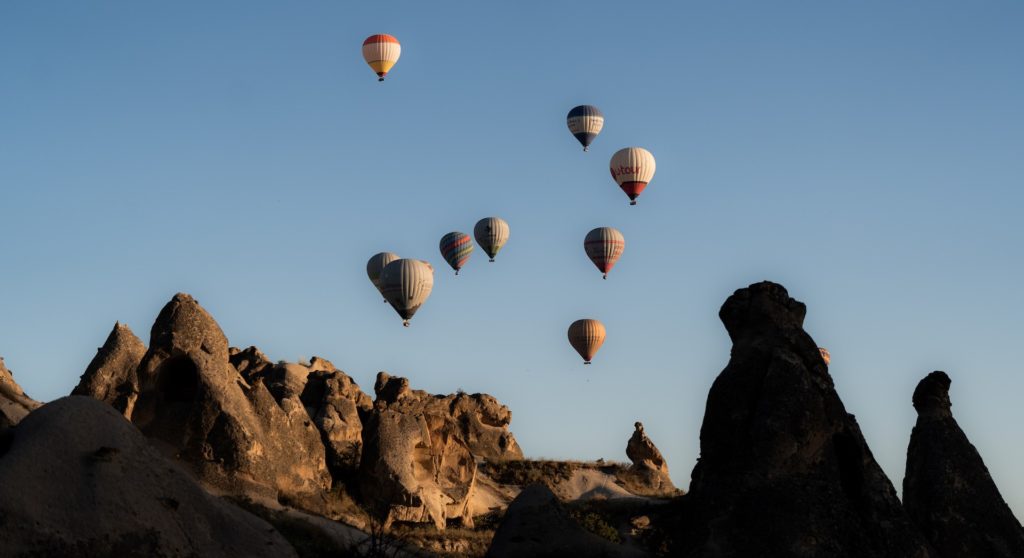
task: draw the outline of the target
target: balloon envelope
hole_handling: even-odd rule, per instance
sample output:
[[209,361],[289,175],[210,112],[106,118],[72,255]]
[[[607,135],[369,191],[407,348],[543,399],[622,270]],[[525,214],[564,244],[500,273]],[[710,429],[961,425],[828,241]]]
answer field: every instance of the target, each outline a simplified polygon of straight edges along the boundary
[[366,267],[367,275],[377,290],[382,292],[381,288],[380,277],[381,273],[385,266],[395,260],[399,259],[399,255],[389,252],[381,252],[371,257],[367,263]]
[[478,243],[484,251],[488,254],[491,262],[508,240],[510,233],[509,225],[503,219],[495,217],[490,217],[479,220],[474,228],[474,235]]
[[636,199],[652,179],[655,173],[656,165],[653,155],[645,149],[638,147],[627,147],[616,152],[612,157],[610,163],[610,171],[613,178],[624,192],[628,195],[632,205],[636,204]]
[[412,259],[398,259],[386,265],[380,276],[382,294],[404,321],[404,325],[408,326],[409,321],[430,295],[433,284],[433,268],[425,262]]
[[599,270],[603,273],[605,278],[621,256],[624,250],[625,244],[624,236],[616,229],[609,227],[600,227],[592,230],[585,236],[584,247],[587,255]]
[[401,45],[395,37],[385,34],[377,34],[369,37],[365,40],[362,46],[362,53],[365,61],[373,70],[378,75],[379,81],[383,81],[384,78],[398,60],[401,53]]
[[439,245],[440,251],[443,257],[456,272],[456,276],[461,268],[469,258],[474,248],[470,235],[456,231],[445,234],[441,239]]
[[592,105],[579,105],[570,110],[567,116],[567,125],[570,131],[583,147],[586,152],[593,141],[603,128],[604,119],[603,115],[599,109]]
[[600,321],[592,319],[581,319],[574,322],[569,326],[568,333],[568,338],[571,345],[580,355],[584,360],[584,364],[589,364],[596,353],[602,345],[606,336],[606,329]]

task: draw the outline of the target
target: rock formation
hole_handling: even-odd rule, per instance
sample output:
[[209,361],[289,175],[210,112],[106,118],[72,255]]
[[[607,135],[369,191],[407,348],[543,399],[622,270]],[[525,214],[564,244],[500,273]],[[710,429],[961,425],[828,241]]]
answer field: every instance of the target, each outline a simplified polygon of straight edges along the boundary
[[13,374],[6,367],[2,357],[0,357],[0,430],[18,423],[29,413],[40,406],[41,404],[27,396],[18,384],[14,381]]
[[918,419],[912,433],[908,453],[903,495],[907,512],[931,543],[941,558],[977,557],[1007,558],[1024,556],[1024,529],[1003,499],[977,450],[970,442],[951,413],[951,404],[948,391],[952,380],[943,372],[937,370],[925,377],[918,385],[913,395],[913,404],[918,413]]
[[907,517],[891,483],[872,456],[854,417],[846,412],[815,342],[802,328],[806,308],[778,284],[763,282],[735,292],[724,304],[719,314],[733,342],[731,359],[710,390],[700,437],[700,459],[693,471],[677,556],[786,556],[848,558],[930,557],[929,546]]
[[510,505],[495,534],[486,558],[509,558],[530,557],[534,558],[593,557],[622,557],[645,556],[646,554],[635,549],[618,545],[585,530],[569,517],[553,493],[546,486],[538,484],[526,487]]
[[247,382],[230,362],[227,339],[212,317],[188,294],[177,294],[162,310],[152,328],[150,346],[138,369],[139,393],[131,419],[146,435],[191,465],[201,479],[229,492],[285,498],[304,507],[316,508],[316,503],[330,483],[319,433],[294,393],[291,407],[278,404],[261,381]]
[[130,418],[138,392],[137,369],[146,351],[146,346],[131,330],[127,325],[117,322],[103,345],[99,349],[71,394],[89,396],[109,404],[125,416]]
[[644,431],[642,423],[636,421],[634,432],[627,444],[626,451],[627,456],[633,464],[617,477],[629,491],[635,494],[653,496],[676,494],[678,491],[670,479],[667,464],[660,452]]
[[306,384],[301,395],[301,400],[308,414],[313,420],[320,432],[326,451],[327,464],[333,476],[339,479],[347,478],[357,470],[361,460],[362,450],[362,415],[369,413],[374,405],[372,401],[349,376],[324,359],[315,356],[311,362]]
[[111,556],[295,557],[294,549],[267,523],[205,492],[185,471],[158,453],[134,427],[109,406],[87,397],[69,396],[44,405],[11,430],[10,446],[0,456],[0,552],[4,556],[58,556],[72,558]]
[[522,453],[507,427],[511,413],[491,396],[463,394],[436,396],[410,388],[408,380],[381,372],[376,379],[374,408],[364,423],[363,436],[364,447],[359,473],[359,485],[364,501],[371,501],[382,509],[372,510],[389,524],[393,521],[429,521],[442,530],[449,519],[459,519],[465,527],[473,525],[470,501],[475,487],[478,457],[521,458]]

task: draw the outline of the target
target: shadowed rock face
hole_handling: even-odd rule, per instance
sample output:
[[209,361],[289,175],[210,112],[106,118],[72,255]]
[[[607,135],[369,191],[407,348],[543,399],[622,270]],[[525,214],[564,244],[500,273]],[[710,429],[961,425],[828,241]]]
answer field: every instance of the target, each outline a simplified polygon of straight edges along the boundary
[[162,310],[152,328],[150,346],[138,369],[139,393],[131,419],[148,437],[192,466],[201,479],[229,492],[285,498],[304,507],[316,509],[330,483],[319,433],[295,396],[297,412],[288,412],[288,408],[278,404],[260,380],[249,384],[230,362],[227,339],[212,317],[188,294],[177,294]]
[[294,549],[267,523],[205,492],[183,469],[157,452],[135,428],[109,406],[88,397],[70,396],[44,405],[11,430],[10,448],[0,459],[0,556],[91,558],[103,556],[134,557],[295,557]]
[[653,442],[645,433],[642,423],[636,422],[634,432],[627,444],[626,454],[633,464],[618,477],[630,492],[640,495],[670,495],[678,492],[670,478],[667,464],[662,455]]
[[950,379],[944,372],[936,371],[925,377],[918,385],[913,395],[913,403],[919,417],[912,433],[908,453],[903,495],[907,512],[942,558],[976,557],[1005,558],[1024,556],[1024,530],[1003,499],[977,450],[970,442],[952,415],[949,395]]
[[388,522],[397,521],[433,522],[438,529],[444,529],[448,519],[459,519],[465,527],[473,525],[470,501],[475,489],[477,475],[476,458],[494,456],[505,459],[521,459],[522,453],[507,427],[512,414],[492,397],[483,394],[437,396],[410,388],[408,380],[380,372],[375,383],[376,400],[364,423],[363,436],[364,447],[359,472],[359,488],[365,502],[375,508],[373,512]]
[[678,556],[776,556],[872,558],[930,557],[928,545],[907,518],[893,487],[872,456],[854,417],[846,412],[815,342],[801,327],[807,309],[780,285],[764,282],[736,291],[724,304],[719,314],[733,342],[731,360],[710,389],[700,439],[702,452],[693,472]]
[[146,351],[145,345],[126,324],[116,323],[103,346],[99,348],[97,354],[90,363],[72,394],[89,396],[109,404],[127,417],[131,416],[138,391],[137,369]]
[[18,423],[29,413],[42,404],[27,396],[21,388],[14,380],[13,375],[6,367],[1,356],[0,359],[0,430]]

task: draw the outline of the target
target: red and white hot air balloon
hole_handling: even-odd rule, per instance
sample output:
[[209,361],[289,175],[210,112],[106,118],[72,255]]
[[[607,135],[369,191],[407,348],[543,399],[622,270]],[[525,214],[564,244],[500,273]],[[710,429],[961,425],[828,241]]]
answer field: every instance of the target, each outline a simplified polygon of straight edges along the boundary
[[377,75],[380,81],[384,81],[385,77],[399,59],[401,52],[401,45],[395,37],[385,34],[378,34],[368,37],[364,42],[362,48],[362,52],[364,59]]
[[586,254],[595,265],[604,275],[605,279],[623,253],[625,245],[624,237],[620,231],[611,227],[600,227],[592,230],[585,236],[584,245]]
[[627,195],[631,201],[629,205],[636,205],[636,199],[652,179],[655,173],[656,165],[653,155],[645,149],[638,147],[627,147],[616,152],[612,157],[610,163],[610,171],[613,178]]

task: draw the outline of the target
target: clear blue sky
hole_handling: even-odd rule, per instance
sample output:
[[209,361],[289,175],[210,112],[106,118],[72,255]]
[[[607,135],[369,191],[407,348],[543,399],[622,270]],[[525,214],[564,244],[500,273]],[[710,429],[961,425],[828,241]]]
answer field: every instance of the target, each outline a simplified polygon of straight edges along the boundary
[[[779,281],[808,306],[807,330],[833,353],[832,373],[847,408],[856,415],[876,456],[899,488],[914,413],[909,400],[917,380],[936,368],[951,373],[954,411],[1019,516],[1024,509],[1022,376],[1024,153],[1024,4],[1013,2],[731,2],[631,4],[269,2],[0,2],[0,352],[28,394],[45,401],[68,393],[116,320],[127,322],[144,340],[160,307],[177,291],[191,292],[218,320],[234,346],[258,345],[272,358],[328,357],[370,391],[378,369],[409,376],[417,389],[492,393],[513,409],[512,429],[530,457],[625,459],[624,446],[638,419],[666,455],[677,485],[689,484],[708,387],[727,361],[730,344],[716,312],[732,290],[763,279]],[[363,274],[366,259],[382,249],[433,262],[438,271],[434,293],[407,330]],[[457,279],[445,268],[436,248],[440,236],[493,214],[507,219],[512,238],[493,265],[478,250]],[[633,208],[606,171],[611,152],[628,145],[643,145],[657,156],[658,174]],[[615,226],[627,237],[627,251],[607,282],[585,257],[581,243],[588,229]],[[379,83],[359,55],[363,38],[383,31],[401,39],[403,56],[387,82]],[[592,366],[584,367],[564,337],[568,324],[581,316],[602,319],[609,338]],[[582,102],[600,106],[607,126],[587,154],[565,128],[565,112]]]

